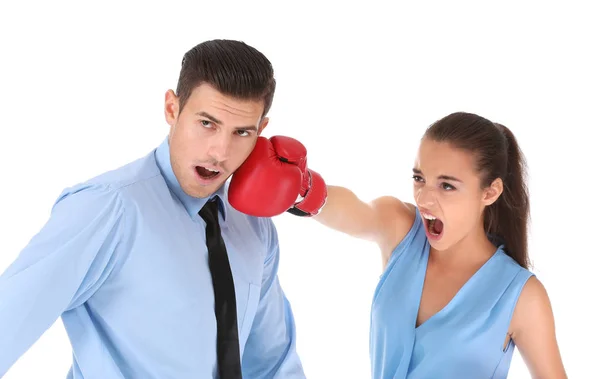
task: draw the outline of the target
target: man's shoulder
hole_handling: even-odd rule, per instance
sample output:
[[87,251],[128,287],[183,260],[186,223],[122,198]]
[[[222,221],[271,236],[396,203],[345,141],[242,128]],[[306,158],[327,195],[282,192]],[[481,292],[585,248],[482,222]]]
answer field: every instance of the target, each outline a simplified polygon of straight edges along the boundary
[[86,180],[69,186],[63,189],[56,202],[57,203],[65,199],[76,195],[84,201],[88,197],[91,201],[99,196],[106,198],[112,197],[129,198],[133,201],[132,191],[127,191],[128,188],[134,187],[140,185],[152,186],[154,180],[162,176],[154,158],[154,150],[142,157],[136,159],[116,168],[101,173]]
[[132,185],[143,182],[156,177],[160,175],[160,171],[154,158],[154,151],[144,156],[123,165],[95,176],[87,180],[84,184],[102,185],[110,188],[116,190]]

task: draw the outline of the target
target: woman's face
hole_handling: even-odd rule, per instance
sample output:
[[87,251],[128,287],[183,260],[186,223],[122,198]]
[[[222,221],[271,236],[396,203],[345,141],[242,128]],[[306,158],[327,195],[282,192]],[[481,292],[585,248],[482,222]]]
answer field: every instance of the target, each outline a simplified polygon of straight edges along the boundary
[[492,186],[482,189],[480,175],[476,170],[475,159],[473,153],[453,147],[449,142],[438,142],[424,138],[421,143],[414,166],[414,198],[427,232],[427,237],[432,247],[439,251],[446,250],[473,233],[481,232],[483,228],[483,211],[486,206],[492,204],[500,194],[502,189],[501,183],[498,178]]

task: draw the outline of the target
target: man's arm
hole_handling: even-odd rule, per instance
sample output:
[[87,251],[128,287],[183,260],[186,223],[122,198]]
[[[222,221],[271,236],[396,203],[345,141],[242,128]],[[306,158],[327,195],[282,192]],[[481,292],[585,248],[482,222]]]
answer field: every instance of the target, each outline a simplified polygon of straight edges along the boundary
[[49,220],[32,239],[0,277],[0,377],[4,375],[17,360],[57,319],[64,311],[74,308],[87,300],[106,278],[116,263],[110,259],[118,244],[122,242],[124,213],[120,197],[106,188],[86,186],[63,192],[53,207]]
[[294,319],[290,305],[280,285],[277,275],[279,260],[279,246],[277,232],[274,225],[270,219],[264,219],[263,235],[267,238],[269,251],[265,261],[262,282],[261,295],[257,311],[242,359],[242,372],[244,378],[253,379],[267,378],[272,379],[305,379],[305,375],[299,358],[296,351],[296,335]]

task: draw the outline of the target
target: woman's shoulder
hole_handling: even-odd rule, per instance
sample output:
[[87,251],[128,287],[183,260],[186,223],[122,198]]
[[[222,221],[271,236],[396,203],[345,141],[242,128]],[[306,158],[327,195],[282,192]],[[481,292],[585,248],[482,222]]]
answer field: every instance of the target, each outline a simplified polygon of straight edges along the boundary
[[515,318],[518,324],[524,324],[529,323],[528,319],[533,322],[538,318],[551,311],[549,297],[545,287],[541,281],[535,275],[531,274],[527,279],[523,287],[516,305],[513,318]]
[[388,261],[394,251],[395,251],[403,244],[410,242],[411,236],[417,233],[418,226],[420,225],[420,220],[418,220],[418,210],[414,205],[400,200],[396,198],[378,198],[380,202],[376,205],[380,210],[381,216],[386,229],[384,237],[379,243],[379,245],[384,263]]
[[567,377],[562,362],[556,336],[554,315],[549,297],[545,287],[537,277],[531,275],[524,286],[516,306],[510,328],[510,334],[534,376],[539,377]]

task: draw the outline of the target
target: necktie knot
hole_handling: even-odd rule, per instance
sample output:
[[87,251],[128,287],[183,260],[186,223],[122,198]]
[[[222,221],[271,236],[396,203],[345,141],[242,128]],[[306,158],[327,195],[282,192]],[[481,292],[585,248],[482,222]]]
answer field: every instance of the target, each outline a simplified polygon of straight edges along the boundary
[[202,218],[207,224],[211,224],[218,223],[218,203],[216,197],[209,200],[202,208],[199,212],[199,214]]

